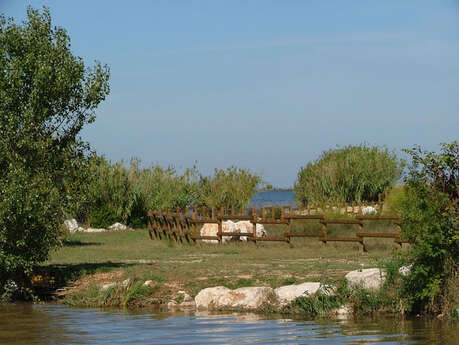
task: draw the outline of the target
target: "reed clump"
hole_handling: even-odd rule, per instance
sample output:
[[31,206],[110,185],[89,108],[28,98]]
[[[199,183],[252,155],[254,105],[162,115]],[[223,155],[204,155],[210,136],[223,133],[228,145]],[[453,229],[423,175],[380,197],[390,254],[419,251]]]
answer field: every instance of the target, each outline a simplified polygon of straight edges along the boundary
[[350,145],[343,148],[333,149],[323,152],[317,160],[309,163],[299,171],[295,186],[295,198],[298,205],[323,204],[327,203],[334,204],[339,204],[355,202],[370,202],[378,200],[378,195],[393,187],[402,174],[403,164],[394,153],[385,148],[375,147],[364,145],[354,146]]

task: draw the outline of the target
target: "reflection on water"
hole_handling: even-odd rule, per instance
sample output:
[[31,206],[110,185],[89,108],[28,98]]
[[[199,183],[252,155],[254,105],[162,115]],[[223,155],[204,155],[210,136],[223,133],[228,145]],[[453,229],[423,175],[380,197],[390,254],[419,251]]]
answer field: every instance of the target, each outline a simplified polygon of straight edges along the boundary
[[81,309],[49,304],[41,305],[20,304],[0,307],[0,344],[165,344],[444,344],[450,345],[459,344],[459,329],[457,323],[419,320],[404,321],[388,319],[349,321],[317,321],[294,320],[282,318],[268,318],[253,314],[221,314],[197,313],[188,314],[180,313],[167,313],[155,311],[130,312],[118,310]]

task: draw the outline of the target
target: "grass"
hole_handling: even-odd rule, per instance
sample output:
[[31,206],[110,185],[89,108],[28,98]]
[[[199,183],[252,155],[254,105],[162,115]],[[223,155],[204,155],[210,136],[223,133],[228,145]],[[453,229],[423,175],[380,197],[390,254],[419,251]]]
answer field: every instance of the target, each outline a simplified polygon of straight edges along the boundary
[[[315,238],[293,238],[293,248],[289,248],[282,242],[260,242],[256,247],[251,243],[229,243],[221,245],[199,243],[195,246],[175,243],[167,240],[150,240],[146,230],[139,229],[131,231],[84,234],[80,233],[73,235],[64,242],[64,246],[53,252],[47,262],[36,270],[52,288],[67,286],[64,301],[74,305],[141,305],[155,303],[164,303],[177,296],[178,290],[183,290],[194,297],[202,288],[220,285],[226,286],[232,289],[247,286],[270,286],[274,288],[284,285],[309,281],[341,280],[348,271],[365,267],[376,267],[381,260],[389,256],[395,246],[391,240],[381,239],[370,239],[366,242],[369,253],[359,254],[357,243],[330,242],[325,246]],[[118,288],[114,291],[101,293],[95,286],[117,281],[120,282],[129,277],[133,283],[126,289]],[[354,228],[344,226],[333,230],[333,236],[349,236],[348,232],[356,232]],[[280,226],[266,227],[270,236],[276,236],[285,229]],[[304,231],[303,227],[318,227],[318,224],[297,224],[293,230],[297,232]],[[145,289],[140,286],[147,280],[151,280],[155,283],[154,288]]]

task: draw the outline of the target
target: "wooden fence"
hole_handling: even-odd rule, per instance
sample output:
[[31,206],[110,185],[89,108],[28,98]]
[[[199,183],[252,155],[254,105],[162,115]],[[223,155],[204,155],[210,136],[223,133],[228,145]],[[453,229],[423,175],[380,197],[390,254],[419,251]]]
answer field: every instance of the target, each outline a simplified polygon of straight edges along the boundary
[[[377,215],[362,215],[362,207],[356,212],[352,208],[353,218],[331,218],[320,212],[321,208],[298,210],[294,209],[290,206],[264,207],[259,210],[251,209],[218,209],[214,208],[210,209],[203,207],[170,210],[148,211],[148,231],[151,239],[160,239],[167,238],[177,242],[187,242],[195,245],[198,240],[214,240],[221,244],[223,236],[240,237],[247,237],[249,241],[255,244],[260,241],[272,241],[285,242],[290,248],[292,238],[306,237],[315,238],[325,245],[331,241],[354,242],[359,243],[360,252],[366,251],[364,238],[393,238],[395,244],[401,248],[403,243],[408,243],[402,237],[402,230],[399,216],[386,216],[381,214],[381,206]],[[283,236],[275,237],[271,236],[263,237],[256,236],[256,224],[284,226]],[[252,232],[223,232],[223,222],[228,221],[249,221],[252,225]],[[346,237],[330,236],[328,228],[330,224],[352,225],[356,227],[355,235]],[[317,232],[293,232],[292,227],[293,223],[303,220],[310,220],[319,224],[321,230]],[[373,222],[384,221],[391,223],[391,232],[366,232],[364,221]],[[218,230],[216,236],[201,235],[200,230],[203,224],[217,224]]]

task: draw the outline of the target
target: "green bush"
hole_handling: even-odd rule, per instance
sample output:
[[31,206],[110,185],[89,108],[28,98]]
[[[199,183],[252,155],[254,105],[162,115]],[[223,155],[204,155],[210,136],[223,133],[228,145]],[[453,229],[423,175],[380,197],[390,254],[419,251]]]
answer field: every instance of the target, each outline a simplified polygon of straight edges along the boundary
[[402,163],[397,159],[396,155],[383,148],[361,145],[359,146],[350,146],[340,149],[334,149],[324,152],[314,163],[308,163],[305,167],[300,169],[295,186],[295,197],[297,204],[302,206],[314,204],[322,204],[329,203],[340,204],[348,202],[377,201],[379,194],[391,188],[400,177],[402,169]]
[[27,11],[27,19],[21,24],[15,24],[13,20],[0,15],[0,189],[0,296],[6,279],[12,279],[25,291],[30,281],[28,277],[35,265],[47,259],[49,251],[58,244],[65,208],[71,207],[73,196],[69,194],[69,181],[73,180],[87,147],[76,138],[83,127],[94,120],[96,107],[109,93],[109,70],[99,64],[92,68],[85,67],[81,58],[74,56],[70,50],[70,39],[65,29],[52,26],[49,10],[45,8],[42,13],[29,7]]
[[413,163],[410,167],[403,190],[391,205],[394,210],[402,213],[403,236],[411,242],[411,248],[406,255],[406,261],[412,263],[411,273],[403,279],[403,294],[408,311],[414,313],[446,313],[458,304],[457,287],[458,281],[458,259],[459,255],[458,246],[459,235],[456,215],[458,210],[459,145],[456,141],[449,144],[442,144],[440,153],[422,151],[419,147],[405,151],[411,155]]
[[247,170],[234,167],[231,167],[224,170],[219,168],[215,170],[214,176],[210,177],[201,176],[198,186],[198,198],[200,206],[213,207],[223,207],[227,208],[232,207],[241,208],[247,206],[256,190],[257,186],[261,184],[262,180],[260,176],[254,174]]

